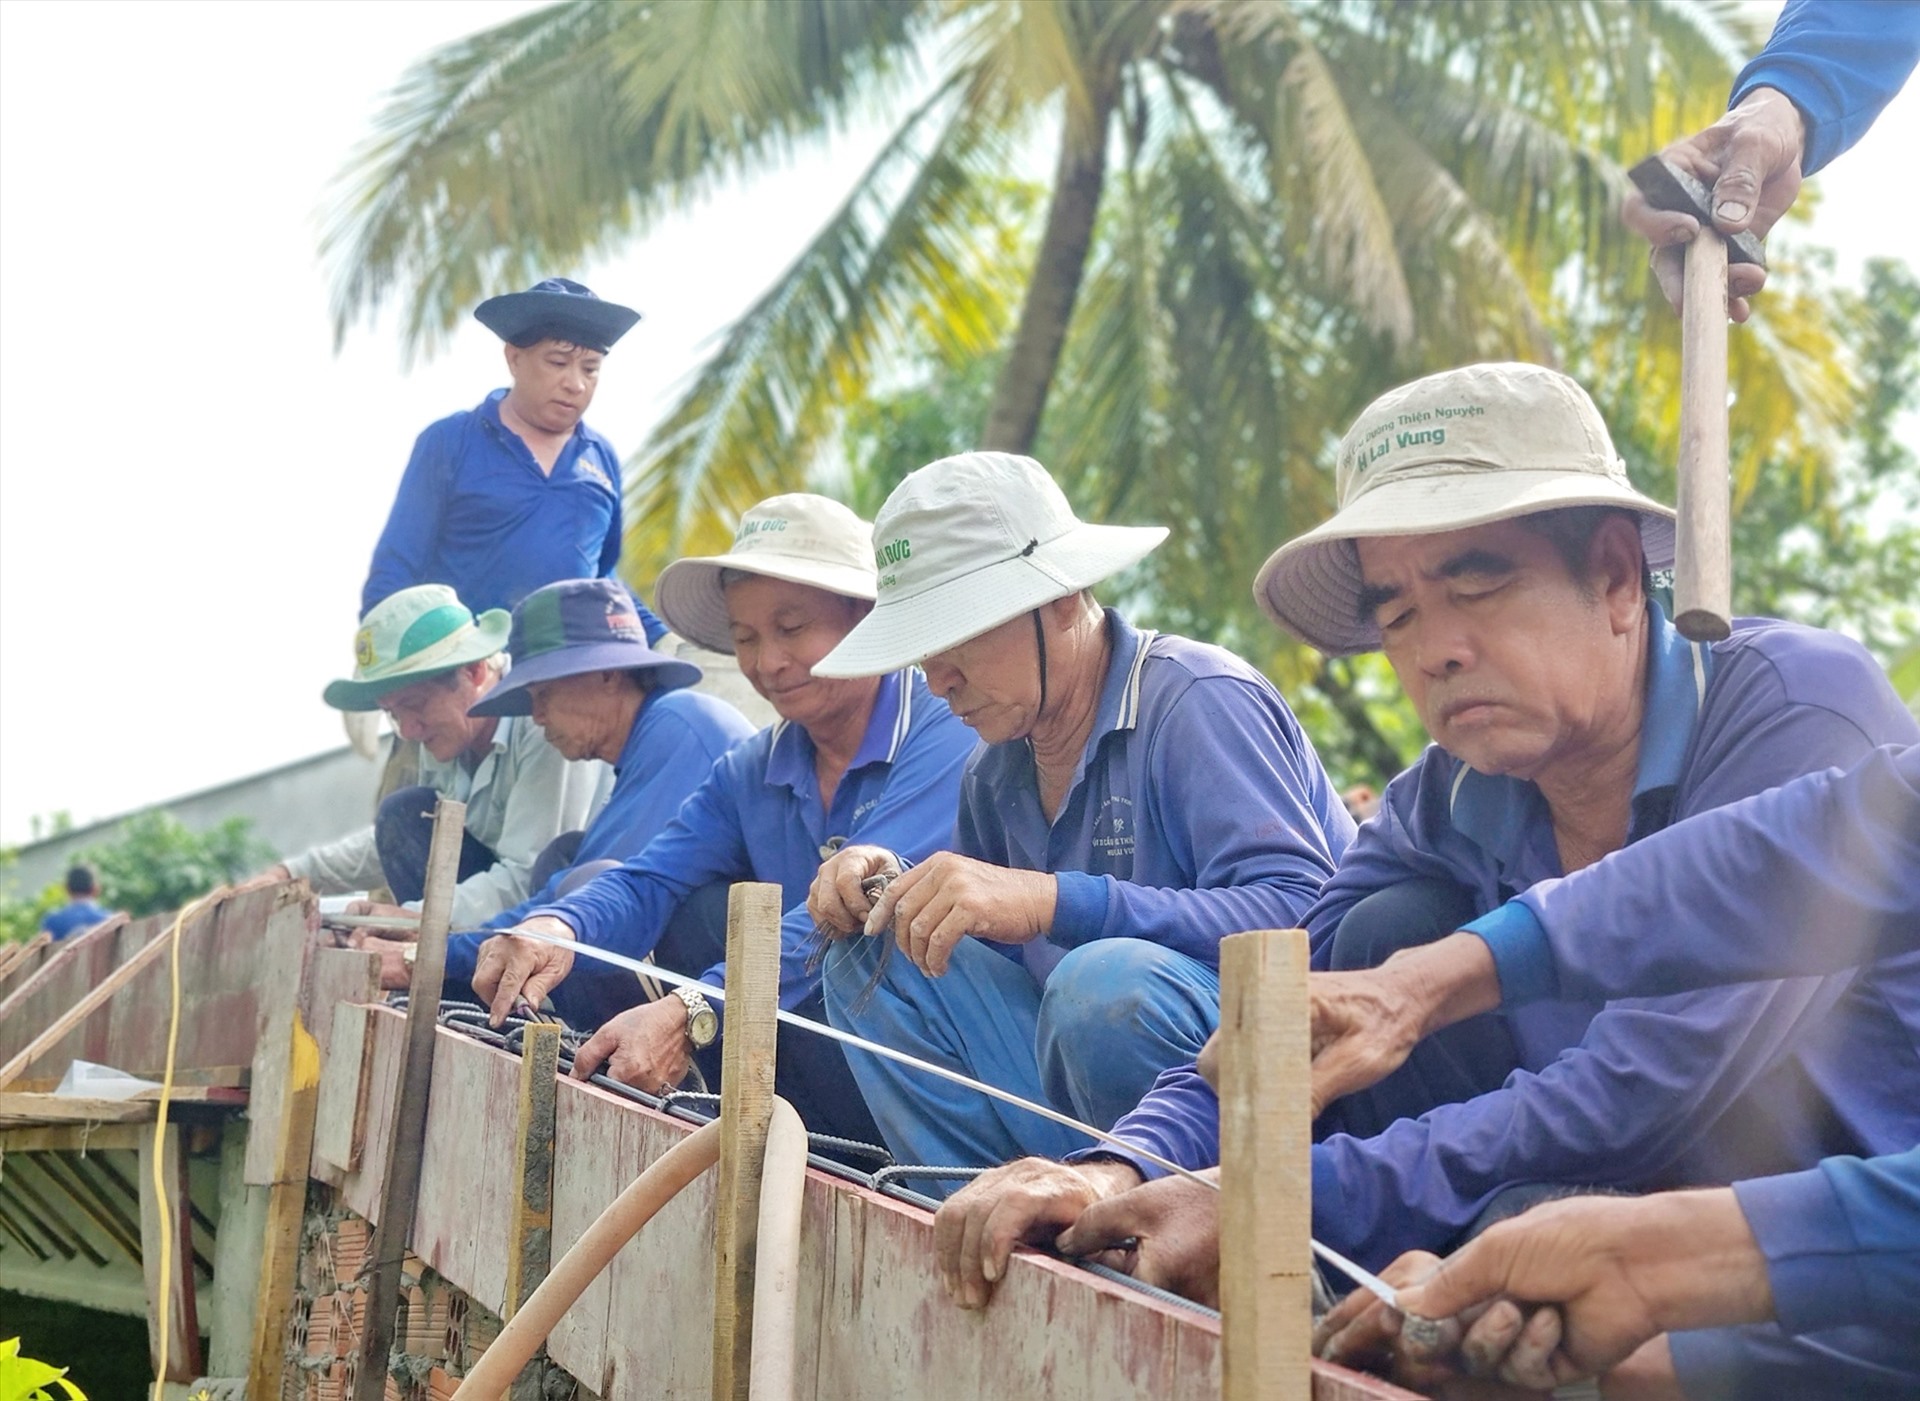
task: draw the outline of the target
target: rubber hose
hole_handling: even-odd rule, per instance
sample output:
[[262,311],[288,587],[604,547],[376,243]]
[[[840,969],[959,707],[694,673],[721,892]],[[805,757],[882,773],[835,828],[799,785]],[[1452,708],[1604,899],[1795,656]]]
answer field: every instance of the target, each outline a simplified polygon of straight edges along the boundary
[[797,1300],[802,1211],[809,1144],[802,1120],[785,1100],[775,1097],[764,1157],[759,1209],[749,1395],[751,1401],[791,1401],[794,1390]]
[[614,1256],[670,1199],[719,1159],[721,1125],[717,1119],[695,1131],[647,1168],[603,1212],[557,1264],[486,1350],[455,1392],[453,1401],[497,1401],[544,1342],[563,1314],[607,1266]]

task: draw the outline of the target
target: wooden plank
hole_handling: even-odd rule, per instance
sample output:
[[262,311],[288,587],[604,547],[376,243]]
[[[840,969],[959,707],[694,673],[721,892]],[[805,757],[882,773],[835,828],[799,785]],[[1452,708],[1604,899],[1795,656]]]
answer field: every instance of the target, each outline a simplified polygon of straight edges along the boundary
[[465,804],[441,796],[437,801],[424,892],[420,934],[409,994],[406,1049],[401,1068],[401,1085],[395,1131],[391,1139],[380,1216],[376,1225],[365,1327],[360,1340],[352,1401],[380,1401],[385,1392],[400,1273],[421,1179],[426,1112],[433,1075],[437,1021],[452,900],[464,830]]
[[[142,1264],[149,1306],[147,1323],[154,1374],[172,1382],[190,1382],[202,1374],[192,1242],[192,1223],[185,1145],[179,1126],[165,1126],[157,1151],[151,1139],[140,1148],[140,1215]],[[169,1300],[164,1319],[156,1315],[163,1283]]]
[[[21,1093],[0,1091],[0,1125],[80,1123],[127,1123],[150,1122],[155,1118],[159,1091],[153,1088],[124,1099],[56,1095],[50,1092]],[[171,1098],[175,1109],[212,1106],[239,1109],[248,1103],[248,1092],[231,1086],[190,1086],[175,1089]]]
[[[37,1034],[31,1042],[0,1067],[0,1087],[9,1084],[61,1041],[80,1023],[148,968],[156,964],[169,947],[168,939],[154,939],[90,989],[73,1005]],[[58,966],[57,960],[48,964],[34,980],[15,995],[22,1000],[32,993],[39,981]],[[6,1009],[0,1007],[0,1021],[5,1019]]]
[[[284,1061],[287,1086],[275,1127],[278,1138],[272,1148],[258,1287],[258,1301],[249,1349],[248,1396],[267,1397],[278,1396],[286,1332],[295,1302],[315,1110],[317,1106],[320,1065],[318,1046],[295,1009],[287,1032],[289,1043]],[[250,1155],[254,1146],[251,1132],[247,1146]]]
[[774,1091],[782,890],[777,884],[740,881],[729,892],[725,1035],[722,1053],[722,1126],[715,1229],[715,1306],[711,1395],[718,1401],[748,1401],[757,1234],[762,1165]]
[[1311,1357],[1310,1042],[1306,934],[1298,929],[1235,934],[1221,941],[1221,1130],[1220,1277],[1223,1326],[1223,1401],[1304,1401],[1311,1393]]
[[553,1216],[556,1083],[561,1036],[558,1026],[529,1026],[523,1035],[512,1158],[511,1212],[503,1294],[502,1318],[511,1318],[549,1272]]
[[287,1097],[296,1085],[291,1070],[296,1042],[291,1030],[297,1021],[306,1032],[306,1024],[299,1014],[300,990],[308,968],[314,907],[303,883],[273,889],[274,901],[258,915],[263,926],[253,930],[253,1022],[256,1040],[252,1052],[250,1123],[242,1180],[250,1186],[269,1186],[285,1168],[279,1158],[287,1137],[282,1120],[288,1110]]
[[[569,1078],[556,1084],[552,1250],[556,1258],[565,1254],[632,1177],[623,1171],[620,1149],[622,1125],[630,1116],[628,1107],[607,1091]],[[550,1333],[547,1344],[550,1358],[603,1398],[611,1395],[605,1375],[607,1332],[612,1270],[596,1277]]]
[[150,1132],[137,1125],[53,1125],[0,1127],[0,1153],[19,1153],[60,1150],[137,1150],[142,1139],[150,1136]]
[[341,1005],[381,1002],[384,996],[379,985],[379,954],[363,950],[325,947],[324,943],[311,951],[300,999],[304,1020],[319,1042],[323,1063],[330,1054],[335,1008]]
[[[371,1067],[368,1006],[341,1001],[333,1005],[328,1016],[331,1031],[323,1049],[322,1070],[315,1121],[313,1152],[314,1176],[319,1177],[329,1167],[342,1174],[359,1168],[365,1135],[365,1113]],[[340,1185],[337,1177],[329,1185]]]

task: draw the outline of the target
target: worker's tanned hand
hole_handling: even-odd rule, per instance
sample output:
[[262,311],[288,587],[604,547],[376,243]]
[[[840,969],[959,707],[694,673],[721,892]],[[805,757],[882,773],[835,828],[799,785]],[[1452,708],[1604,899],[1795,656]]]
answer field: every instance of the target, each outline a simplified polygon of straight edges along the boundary
[[[1724,235],[1748,230],[1762,240],[1798,195],[1805,138],[1804,122],[1791,101],[1777,90],[1761,87],[1703,131],[1668,145],[1660,155],[1713,189],[1714,224]],[[1666,297],[1676,312],[1680,311],[1685,247],[1698,232],[1699,222],[1689,214],[1654,209],[1637,188],[1628,194],[1621,211],[1624,224],[1653,245],[1652,267]],[[1729,314],[1738,323],[1748,318],[1748,299],[1764,286],[1765,269],[1752,264],[1731,264],[1728,270]]]
[[[1400,1334],[1401,1316],[1364,1289],[1355,1289],[1316,1324],[1312,1345],[1315,1356],[1387,1375],[1400,1384],[1424,1392],[1437,1392],[1466,1372],[1457,1352],[1467,1323],[1479,1316],[1476,1310],[1465,1318],[1447,1318],[1439,1348],[1431,1353],[1402,1345]],[[1400,1288],[1432,1274],[1440,1259],[1427,1251],[1406,1252],[1380,1273],[1383,1280]]]
[[[1167,1177],[1102,1200],[1081,1213],[1078,1220],[1054,1241],[1061,1253],[1080,1258],[1121,1251],[1110,1263],[1144,1283],[1163,1288],[1210,1307],[1218,1307],[1219,1277],[1219,1191],[1180,1177]],[[1218,1168],[1202,1174],[1217,1181]]]
[[1050,1241],[1102,1198],[1124,1192],[1140,1183],[1139,1173],[1124,1163],[1100,1161],[1071,1165],[1040,1158],[1026,1158],[1001,1166],[977,1178],[942,1204],[935,1218],[935,1257],[948,1298],[963,1308],[985,1308],[1016,1244],[1041,1244]]
[[366,900],[353,900],[346,905],[344,914],[372,919],[389,919],[395,923],[378,927],[372,931],[385,938],[415,939],[418,935],[419,914],[400,905]]
[[1435,943],[1397,953],[1375,970],[1310,974],[1312,1061],[1311,1109],[1315,1118],[1337,1098],[1373,1085],[1400,1066],[1420,1039],[1452,1023],[1497,1006],[1500,999],[1498,976],[1488,946],[1474,934],[1457,933]]
[[1626,1198],[1584,1197],[1545,1204],[1495,1226],[1455,1254],[1421,1283],[1400,1292],[1402,1308],[1425,1317],[1465,1316],[1487,1307],[1461,1343],[1462,1356],[1470,1371],[1542,1388],[1603,1373],[1664,1331],[1762,1321],[1773,1314],[1764,1258],[1730,1188]]
[[[514,929],[487,939],[479,950],[471,986],[489,1008],[491,1025],[498,1027],[512,1011],[519,997],[537,1008],[550,991],[569,975],[574,957],[571,951],[530,939],[515,937]],[[575,938],[574,931],[557,917],[538,916],[515,928],[571,940]]]
[[899,860],[893,852],[874,845],[855,845],[842,848],[821,865],[809,890],[808,903],[809,913],[818,928],[836,938],[864,933],[874,902],[863,890],[863,882],[876,875],[897,875],[900,870]]
[[609,1077],[651,1094],[665,1095],[684,1079],[691,1063],[691,1050],[687,1035],[688,1009],[679,997],[667,996],[625,1011],[607,1022],[576,1052],[571,1072],[574,1079],[586,1080],[604,1064]]
[[1007,944],[1025,943],[1045,935],[1053,921],[1057,889],[1055,878],[1045,873],[1007,868],[944,851],[900,875],[874,902],[864,929],[874,935],[893,927],[898,947],[929,977],[945,974],[954,948],[968,934]]

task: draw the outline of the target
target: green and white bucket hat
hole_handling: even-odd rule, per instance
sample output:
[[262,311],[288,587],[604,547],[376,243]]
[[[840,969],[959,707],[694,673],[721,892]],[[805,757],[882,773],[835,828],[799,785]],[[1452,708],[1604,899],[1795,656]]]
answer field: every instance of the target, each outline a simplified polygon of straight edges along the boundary
[[1634,489],[1597,408],[1580,384],[1560,372],[1526,363],[1489,363],[1432,374],[1383,394],[1361,413],[1341,443],[1335,472],[1339,509],[1327,522],[1275,550],[1258,573],[1253,590],[1258,605],[1281,627],[1325,654],[1341,656],[1380,648],[1377,625],[1358,611],[1363,585],[1355,541],[1377,537],[1438,534],[1564,507],[1602,505],[1637,512],[1648,568],[1671,568],[1674,555],[1674,511]]
[[942,459],[911,472],[889,497],[876,518],[872,543],[879,572],[877,607],[812,669],[817,677],[857,677],[881,674],[921,661],[1054,600],[1078,593],[1144,558],[1168,536],[1167,528],[1096,525],[1079,520],[1055,480],[1034,459],[1000,452],[971,452]]
[[734,650],[722,583],[723,571],[729,570],[802,584],[842,596],[871,602],[876,595],[875,570],[869,543],[871,526],[843,504],[811,493],[791,493],[768,498],[742,514],[730,552],[719,556],[691,557],[672,562],[660,575],[654,587],[654,608],[673,632],[701,647],[731,656]]
[[476,619],[449,586],[426,583],[398,591],[368,610],[355,637],[355,669],[352,678],[332,681],[322,694],[326,704],[343,711],[370,711],[378,708],[383,697],[397,690],[502,652],[510,630],[510,615],[503,609],[488,610]]

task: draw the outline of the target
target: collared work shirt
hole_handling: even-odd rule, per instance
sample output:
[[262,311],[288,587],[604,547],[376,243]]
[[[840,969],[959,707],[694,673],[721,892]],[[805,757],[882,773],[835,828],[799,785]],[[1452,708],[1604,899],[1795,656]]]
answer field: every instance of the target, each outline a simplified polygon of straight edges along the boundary
[[[545,847],[561,833],[583,828],[606,793],[610,771],[600,760],[569,762],[554,749],[529,717],[501,717],[488,750],[472,768],[460,758],[446,764],[421,751],[419,784],[466,803],[465,830],[496,854],[496,864],[461,881],[455,889],[451,918],[455,927],[472,928],[528,896],[532,866]],[[369,889],[384,881],[372,825],[337,841],[312,849],[284,863],[292,875],[305,878],[320,895]]]
[[[1407,1249],[1445,1250],[1500,1188],[1519,1182],[1564,1182],[1638,1189],[1720,1182],[1806,1167],[1833,1153],[1885,1154],[1920,1142],[1920,1051],[1909,1028],[1920,1005],[1920,968],[1904,957],[1858,972],[1607,1003],[1539,1002],[1507,1015],[1524,1064],[1499,1091],[1398,1122],[1371,1139],[1335,1133],[1313,1148],[1314,1236],[1377,1269]],[[1920,740],[1920,730],[1869,655],[1833,633],[1765,619],[1737,620],[1732,638],[1708,647],[1688,643],[1651,607],[1647,696],[1629,840],[1814,770],[1860,762],[1874,746]],[[1546,877],[1562,875],[1545,801],[1530,782],[1478,774],[1435,746],[1388,786],[1381,812],[1363,828],[1306,921],[1320,968],[1342,915],[1367,894],[1415,876],[1442,876],[1468,887],[1483,914]],[[1218,1161],[1218,1101],[1187,1066],[1168,1072],[1116,1132],[1189,1166]]]
[[[362,614],[398,590],[423,583],[449,584],[472,612],[511,607],[537,588],[560,580],[614,576],[622,542],[620,462],[610,442],[581,422],[547,473],[523,440],[502,422],[498,407],[508,391],[495,390],[473,410],[457,412],[427,427],[416,441],[363,589]],[[657,640],[657,619],[648,626],[649,640]]]
[[[780,884],[785,910],[781,928],[781,1007],[792,1010],[818,988],[819,971],[807,969],[815,938],[805,899],[820,863],[843,845],[876,844],[915,860],[940,848],[950,835],[962,764],[975,745],[974,736],[930,690],[922,673],[911,668],[882,678],[859,750],[837,785],[830,805],[821,801],[813,742],[802,727],[781,721],[724,754],[663,833],[618,870],[607,872],[555,903],[530,912],[560,918],[585,942],[639,959],[651,951],[680,902],[694,890],[718,880],[752,880]],[[723,962],[702,975],[706,983],[724,986]]]
[[981,747],[963,779],[954,849],[1000,866],[1054,873],[1058,890],[1050,936],[1011,950],[1042,983],[1068,950],[1099,938],[1134,938],[1164,945],[1217,969],[1219,939],[1236,931],[1297,926],[1354,834],[1354,824],[1286,703],[1266,679],[1228,651],[1181,637],[1141,632],[1107,609],[1112,655],[1093,728],[1058,816],[1050,822],[1041,805],[1031,747],[1023,740]]

